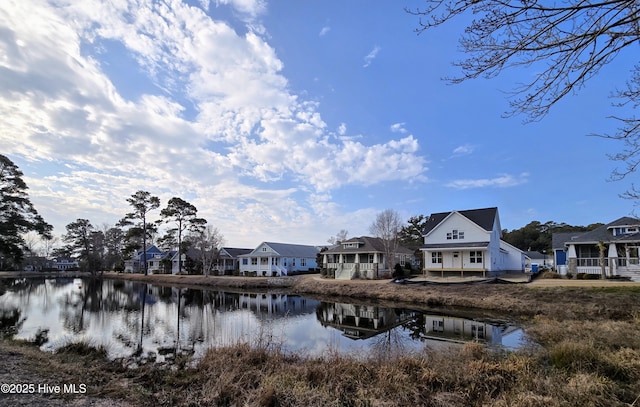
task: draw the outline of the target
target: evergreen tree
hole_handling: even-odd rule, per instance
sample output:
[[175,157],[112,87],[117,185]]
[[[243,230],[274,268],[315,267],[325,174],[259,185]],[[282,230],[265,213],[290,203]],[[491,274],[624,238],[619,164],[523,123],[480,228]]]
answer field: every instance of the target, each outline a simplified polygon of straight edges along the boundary
[[15,265],[23,259],[25,243],[23,235],[30,231],[34,231],[46,239],[52,238],[51,234],[52,228],[38,213],[31,202],[26,191],[28,187],[22,178],[23,174],[16,165],[8,158],[0,153],[0,255],[5,261],[0,260],[0,268],[6,267],[9,263]]

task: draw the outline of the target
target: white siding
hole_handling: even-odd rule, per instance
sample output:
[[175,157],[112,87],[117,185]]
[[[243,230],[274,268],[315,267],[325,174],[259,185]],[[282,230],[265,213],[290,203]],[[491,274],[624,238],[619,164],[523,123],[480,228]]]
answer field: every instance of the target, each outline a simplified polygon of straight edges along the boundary
[[[465,217],[456,212],[454,212],[425,237],[425,243],[437,244],[446,243],[456,243],[475,242],[488,241],[490,237],[489,233]],[[447,239],[447,233],[452,233],[454,229],[465,234],[463,239]]]

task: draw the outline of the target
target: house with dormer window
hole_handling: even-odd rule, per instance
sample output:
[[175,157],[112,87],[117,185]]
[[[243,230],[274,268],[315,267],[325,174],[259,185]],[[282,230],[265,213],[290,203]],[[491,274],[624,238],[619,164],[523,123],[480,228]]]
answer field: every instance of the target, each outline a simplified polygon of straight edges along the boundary
[[269,242],[262,242],[260,245],[249,253],[237,255],[239,270],[242,275],[264,276],[282,276],[297,272],[305,272],[317,268],[316,259],[319,249],[315,246]]
[[[384,242],[381,238],[373,237],[364,236],[360,237],[355,237],[342,242],[323,252],[323,268],[331,270],[336,279],[352,279],[356,278],[375,279],[382,277],[391,277],[393,270],[387,269],[387,262],[385,258],[386,252]],[[407,264],[412,264],[415,256],[411,250],[398,245],[394,251],[394,259],[389,263],[392,265],[399,264],[404,267]]]
[[424,273],[433,276],[458,275],[462,277],[472,275],[480,275],[484,277],[509,272],[524,272],[526,256],[524,252],[501,239],[501,227],[497,207],[436,213],[430,215],[423,231],[424,245],[420,248],[424,257]]
[[[561,243],[554,246],[559,267],[566,264],[570,273],[602,274],[604,267],[604,272],[607,277],[618,276],[624,276],[636,281],[640,281],[640,219],[629,217],[623,217],[588,232],[565,234],[554,234],[552,238]],[[600,244],[602,244],[603,253],[601,259]]]

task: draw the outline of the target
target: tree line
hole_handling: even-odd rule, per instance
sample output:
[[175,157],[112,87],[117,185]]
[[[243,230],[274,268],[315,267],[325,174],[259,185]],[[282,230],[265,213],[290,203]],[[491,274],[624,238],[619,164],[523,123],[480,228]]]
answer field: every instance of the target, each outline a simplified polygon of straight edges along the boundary
[[[127,200],[132,209],[114,226],[96,226],[88,219],[80,218],[66,225],[66,233],[62,235],[63,245],[53,248],[58,242],[52,235],[52,226],[41,217],[30,201],[27,192],[28,187],[22,178],[23,174],[13,162],[4,155],[0,155],[0,269],[15,269],[22,264],[25,252],[33,252],[32,234],[39,236],[46,248],[46,256],[77,258],[81,270],[96,272],[100,270],[123,270],[125,260],[140,252],[145,253],[150,243],[166,248],[176,249],[179,270],[186,268],[193,272],[209,274],[216,263],[224,238],[218,229],[208,224],[207,220],[197,216],[197,207],[179,197],[172,197],[160,211],[160,220],[150,223],[147,218],[150,212],[157,210],[161,207],[160,199],[149,192],[141,190],[131,195]],[[419,250],[423,243],[423,231],[429,216],[422,214],[411,216],[406,222],[402,222],[399,214],[395,210],[388,209],[378,214],[370,228],[371,234],[386,241],[385,252],[390,261],[398,245],[414,250],[420,259]],[[599,223],[583,226],[574,226],[563,223],[533,221],[521,228],[502,232],[502,239],[522,250],[550,252],[552,233],[593,230],[603,224]],[[332,245],[347,239],[348,231],[343,229],[327,241]],[[182,254],[189,250],[196,255],[187,257],[187,265],[182,264]],[[141,261],[144,272],[148,272],[146,261]],[[159,230],[162,225],[167,228],[161,236]]]
[[[150,243],[165,248],[176,249],[179,270],[187,269],[204,274],[209,274],[217,260],[224,238],[217,228],[207,224],[207,220],[197,216],[197,207],[179,197],[172,197],[159,212],[160,219],[154,222],[147,221],[149,213],[160,208],[160,199],[149,192],[141,190],[131,195],[127,200],[132,209],[115,225],[94,225],[89,219],[79,218],[65,226],[66,232],[61,236],[62,245],[54,248],[59,242],[51,233],[53,228],[40,216],[28,197],[27,186],[17,165],[4,155],[0,155],[0,269],[14,269],[21,266],[26,254],[33,254],[36,238],[40,238],[45,248],[45,257],[61,257],[77,259],[80,270],[94,273],[105,270],[124,270],[124,262],[140,253],[146,253]],[[186,265],[182,264],[182,254],[192,249],[196,256],[190,256]],[[148,269],[142,254],[141,266],[147,275]],[[161,236],[159,230],[162,225],[167,228]]]

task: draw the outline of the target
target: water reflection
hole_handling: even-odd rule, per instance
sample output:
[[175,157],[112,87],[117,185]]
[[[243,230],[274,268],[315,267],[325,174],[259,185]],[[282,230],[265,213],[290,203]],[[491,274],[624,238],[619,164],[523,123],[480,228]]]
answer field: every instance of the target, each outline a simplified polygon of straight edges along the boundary
[[6,291],[0,295],[0,333],[22,339],[38,339],[44,349],[54,349],[67,343],[82,340],[95,345],[105,345],[111,356],[160,361],[169,360],[179,354],[194,354],[198,357],[209,348],[248,342],[274,343],[288,351],[305,353],[316,356],[331,352],[370,354],[374,352],[386,355],[396,352],[405,352],[446,343],[477,341],[493,345],[518,346],[522,333],[520,329],[505,323],[459,315],[445,315],[401,309],[379,307],[374,305],[325,302],[285,293],[259,292],[233,292],[165,287],[126,281],[66,279],[5,280]]

